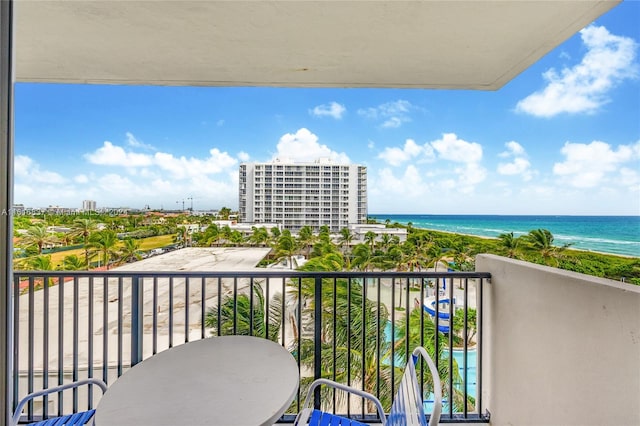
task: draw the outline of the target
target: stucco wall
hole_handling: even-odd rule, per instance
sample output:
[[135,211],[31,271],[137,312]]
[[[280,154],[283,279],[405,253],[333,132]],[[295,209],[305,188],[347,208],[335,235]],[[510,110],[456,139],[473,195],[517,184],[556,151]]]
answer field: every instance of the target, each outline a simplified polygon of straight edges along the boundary
[[484,290],[483,405],[491,412],[491,425],[640,425],[640,287],[490,255],[478,255],[475,270],[492,273],[491,281]]

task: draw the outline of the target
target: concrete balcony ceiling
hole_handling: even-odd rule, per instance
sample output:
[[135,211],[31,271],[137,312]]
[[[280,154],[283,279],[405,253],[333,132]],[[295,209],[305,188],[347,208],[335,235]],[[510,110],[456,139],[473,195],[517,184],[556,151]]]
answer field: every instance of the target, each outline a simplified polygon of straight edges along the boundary
[[497,90],[551,50],[617,4],[620,0],[546,1],[240,1],[44,1],[22,0],[16,2],[16,80],[23,82],[39,82],[158,85],[225,86],[348,87],[435,88]]

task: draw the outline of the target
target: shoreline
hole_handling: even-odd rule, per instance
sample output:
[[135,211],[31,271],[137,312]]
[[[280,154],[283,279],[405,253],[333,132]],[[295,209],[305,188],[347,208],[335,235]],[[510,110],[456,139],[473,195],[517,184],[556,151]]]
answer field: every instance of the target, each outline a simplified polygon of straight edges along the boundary
[[[491,236],[471,234],[463,232],[443,230],[423,227],[418,225],[412,224],[411,228],[427,231],[453,235],[457,235],[495,241],[499,240],[499,238],[495,236]],[[577,248],[572,245],[565,250],[570,251],[576,251],[584,253],[592,253],[598,255],[613,256],[628,259],[640,259],[640,254],[636,255],[607,252],[584,248]],[[375,223],[382,225],[386,225],[385,221],[381,221],[380,218],[372,216],[368,219],[375,221]],[[394,223],[408,229],[410,227],[405,223],[390,221],[389,226],[393,225]],[[635,216],[574,216],[577,217],[637,217]],[[472,215],[458,215],[461,216],[474,216]],[[516,231],[508,231],[511,232],[516,233]],[[457,216],[455,215],[446,215],[449,216]],[[410,217],[413,215],[405,215]],[[554,247],[562,247],[556,245]],[[390,215],[393,216],[400,216],[398,215]],[[556,216],[548,216],[551,217],[558,217]],[[498,215],[492,215],[497,217]]]

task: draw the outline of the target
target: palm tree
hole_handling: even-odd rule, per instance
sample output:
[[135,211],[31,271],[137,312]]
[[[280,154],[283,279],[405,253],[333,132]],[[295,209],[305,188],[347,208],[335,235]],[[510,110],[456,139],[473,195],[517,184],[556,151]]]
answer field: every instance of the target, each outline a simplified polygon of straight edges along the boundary
[[435,273],[437,270],[438,264],[440,264],[442,260],[446,255],[445,251],[437,244],[429,244],[427,251],[427,255],[429,259],[427,266],[433,266]]
[[139,251],[140,246],[140,242],[131,238],[127,238],[123,240],[123,246],[120,253],[121,258],[123,262],[127,262],[141,259],[140,250]]
[[365,242],[367,242],[371,248],[372,251],[375,243],[375,240],[377,236],[375,232],[371,231],[369,231],[365,233],[364,238]]
[[74,237],[82,237],[84,247],[85,255],[85,263],[88,270],[89,267],[89,249],[88,245],[89,239],[92,234],[97,231],[98,226],[97,222],[91,219],[81,218],[83,219],[77,219],[73,222],[72,227],[71,235]]
[[342,271],[345,267],[345,259],[340,252],[332,251],[319,256],[313,257],[302,266],[297,269],[301,271]]
[[392,239],[391,235],[387,234],[383,234],[380,239],[381,239],[381,245],[382,249],[386,252],[388,252],[389,248],[390,247],[392,243]]
[[351,263],[352,267],[365,271],[369,270],[369,269],[373,264],[373,258],[371,250],[368,245],[360,243],[353,247],[352,252],[353,258]]
[[[219,306],[213,306],[206,311],[204,323],[205,327],[211,328],[211,335],[247,335],[260,336],[276,342],[279,338],[283,312],[283,298],[281,293],[276,294],[269,302],[269,312],[265,311],[266,301],[262,287],[258,282],[253,284],[253,305],[249,294],[238,294],[235,300],[233,296],[228,295],[223,297]],[[220,309],[220,321],[218,321],[218,309]]]
[[231,209],[227,207],[222,207],[219,211],[217,216],[224,220],[228,220],[231,213]]
[[280,235],[276,241],[275,250],[275,257],[279,260],[287,258],[290,269],[294,269],[293,260],[293,256],[297,249],[296,241],[289,230],[285,229]]
[[568,248],[572,244],[566,244],[560,247],[553,245],[554,238],[551,232],[545,229],[537,229],[529,232],[525,238],[531,248],[539,253],[545,264],[550,265],[554,263],[557,267],[559,258],[562,257],[561,252]]
[[64,270],[78,270],[85,269],[86,265],[83,260],[76,255],[71,255],[63,257],[62,268]]
[[[395,325],[397,338],[394,338],[394,358],[404,365],[413,349],[418,346],[424,346],[431,358],[438,363],[438,370],[441,380],[443,399],[449,392],[448,385],[449,379],[449,354],[444,351],[445,344],[448,340],[447,335],[437,331],[434,320],[421,309],[417,308],[412,310],[408,317],[402,316]],[[453,399],[454,411],[458,412],[463,411],[464,403],[464,393],[459,389],[464,389],[464,384],[456,360],[452,359],[453,368],[451,372],[453,381]],[[430,375],[425,375],[426,385],[426,390],[433,389],[433,382]],[[472,410],[475,402],[474,398],[468,396],[467,409]],[[438,344],[436,348],[436,334],[438,338]],[[406,350],[408,344],[409,354]]]
[[36,246],[38,255],[42,254],[44,246],[48,244],[53,244],[59,241],[56,236],[50,233],[47,229],[45,225],[42,224],[38,225],[30,226],[23,235],[21,239],[20,244],[24,247],[32,246]]
[[253,226],[252,229],[252,234],[249,239],[254,245],[258,246],[258,245],[262,246],[266,244],[269,240],[269,235],[267,229],[263,227],[259,227]]
[[521,241],[519,237],[514,237],[514,232],[509,233],[504,233],[499,235],[498,238],[501,246],[506,252],[507,257],[512,258],[519,258],[519,245]]
[[21,267],[27,270],[50,271],[54,270],[53,264],[51,261],[51,255],[39,255],[26,258],[21,261]]
[[305,257],[309,259],[309,253],[315,239],[311,226],[305,225],[299,230],[298,235],[298,242],[301,248],[305,249]]
[[204,238],[203,238],[205,246],[209,247],[217,243],[221,235],[220,230],[217,224],[213,224],[208,226],[204,234]]
[[281,233],[281,230],[277,227],[272,227],[270,230],[272,238],[275,240],[276,240],[280,237]]
[[354,236],[350,229],[345,227],[340,230],[340,243],[341,247],[347,246],[347,250],[354,238]]
[[243,245],[245,239],[243,235],[240,231],[233,229],[235,230],[232,230],[228,238],[230,242],[237,246],[239,245]]
[[[321,345],[322,349],[320,365],[321,377],[333,379],[346,384],[348,378],[352,383],[359,382],[363,384],[365,389],[373,393],[379,392],[381,402],[388,410],[391,400],[390,365],[384,361],[389,352],[390,344],[384,337],[384,323],[389,315],[385,305],[376,303],[364,297],[362,284],[354,281],[338,280],[334,284],[333,280],[322,280],[322,294]],[[313,322],[316,300],[314,279],[303,279],[299,290],[297,282],[291,283],[289,293],[296,299],[300,290],[302,300],[303,312],[301,316],[303,322]],[[299,337],[301,366],[311,369],[315,366],[315,343],[311,334],[304,333]],[[299,324],[297,330],[313,330],[312,324]],[[310,382],[313,378],[301,378],[302,392]],[[305,263],[305,270],[310,269]],[[378,366],[380,372],[378,381]]]
[[[54,270],[54,267],[50,255],[41,255],[37,256],[33,256],[22,260],[20,267],[25,270],[42,271],[50,271]],[[41,289],[43,287],[43,283],[45,282],[43,278],[36,278],[34,282],[34,289],[37,290]],[[54,284],[54,279],[50,277],[46,279],[47,286],[50,286]]]
[[116,235],[116,233],[110,230],[103,230],[91,235],[89,246],[102,256],[102,260],[107,269],[109,269],[109,262],[120,253],[117,249],[119,241]]

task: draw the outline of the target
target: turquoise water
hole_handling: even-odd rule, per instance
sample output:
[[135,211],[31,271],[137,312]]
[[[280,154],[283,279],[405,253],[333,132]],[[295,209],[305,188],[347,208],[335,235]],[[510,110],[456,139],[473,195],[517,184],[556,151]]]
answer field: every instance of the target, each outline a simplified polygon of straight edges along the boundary
[[513,232],[515,236],[523,235],[534,229],[547,229],[553,234],[556,245],[572,244],[572,248],[597,252],[629,256],[640,257],[640,216],[513,216],[491,215],[395,215],[369,214],[370,217],[384,223],[387,219],[392,223],[397,222],[405,225],[411,222],[414,227],[486,237],[496,237],[501,234]]
[[[474,348],[467,351],[466,367],[467,371],[467,380],[466,389],[468,395],[475,398],[476,394],[477,378],[477,352]],[[464,379],[465,360],[464,359],[464,351],[455,349],[452,351],[453,357],[457,364],[459,373],[461,378]],[[430,413],[433,408],[433,393],[424,400],[425,413]],[[388,341],[390,341],[391,331],[391,324],[389,321],[385,327],[385,336]],[[400,357],[396,355],[394,364],[399,367],[404,367],[404,363]],[[443,356],[443,360],[448,366],[449,358],[449,351],[445,349]],[[442,405],[448,410],[446,403]],[[461,384],[458,388],[461,390]]]

